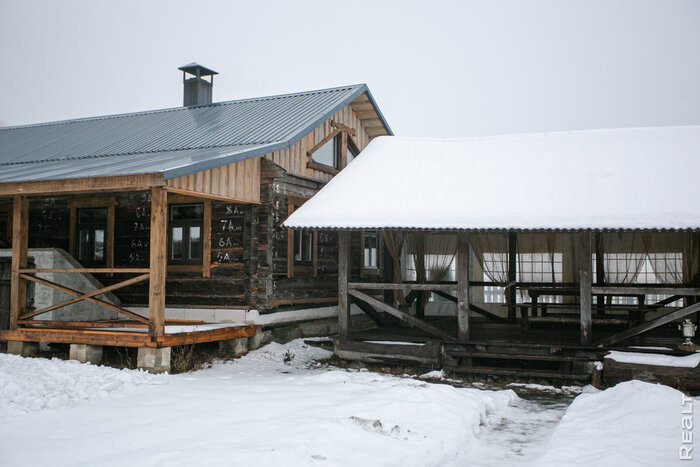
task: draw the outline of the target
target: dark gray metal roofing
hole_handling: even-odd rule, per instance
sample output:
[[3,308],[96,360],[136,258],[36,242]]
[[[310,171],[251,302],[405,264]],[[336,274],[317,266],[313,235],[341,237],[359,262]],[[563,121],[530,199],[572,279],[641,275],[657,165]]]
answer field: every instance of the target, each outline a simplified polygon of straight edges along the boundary
[[306,134],[363,93],[367,94],[389,135],[391,132],[365,84],[356,85],[299,93],[217,103],[213,104],[22,126],[0,128],[0,182],[28,181],[159,172],[168,179],[228,164],[292,146]]

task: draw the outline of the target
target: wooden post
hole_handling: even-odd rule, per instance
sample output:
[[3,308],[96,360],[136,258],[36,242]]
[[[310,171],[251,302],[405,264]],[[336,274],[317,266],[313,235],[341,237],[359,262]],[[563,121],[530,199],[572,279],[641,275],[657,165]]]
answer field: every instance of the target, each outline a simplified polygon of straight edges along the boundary
[[17,329],[17,322],[19,317],[24,311],[26,307],[26,281],[20,277],[20,269],[27,267],[27,249],[28,227],[28,200],[16,194],[13,199],[12,224],[12,248],[11,271],[10,304],[9,329],[13,330]]
[[579,268],[580,290],[580,336],[581,344],[590,344],[592,340],[591,332],[592,328],[592,318],[591,314],[592,302],[591,288],[592,284],[592,272],[591,231],[577,232],[576,251],[577,263]]
[[339,326],[339,338],[348,339],[350,335],[350,306],[348,292],[348,280],[350,269],[350,231],[338,231],[339,243],[338,256],[338,291],[339,295],[338,300]]
[[211,274],[211,227],[212,205],[212,200],[205,200],[203,203],[203,218],[202,241],[202,253],[203,257],[202,266],[202,276],[207,279]]
[[152,339],[164,336],[165,293],[167,262],[167,193],[162,187],[154,187],[150,190],[152,194],[151,211],[150,238],[150,272],[149,295],[149,333]]
[[515,284],[517,276],[516,272],[517,248],[517,241],[516,232],[509,232],[508,237],[508,282],[507,295],[508,317],[508,321],[515,321],[516,315],[516,291]]
[[456,270],[458,286],[457,291],[458,327],[458,340],[465,341],[469,339],[469,263],[470,256],[469,247],[469,236],[468,232],[463,231],[458,233],[457,242],[457,264]]
[[[605,285],[605,274],[604,251],[602,232],[597,232],[595,235],[596,267],[596,278],[595,282],[597,286],[601,286]],[[603,295],[597,295],[597,315],[605,315],[605,301],[606,297]]]
[[338,165],[338,169],[341,170],[347,166],[347,139],[348,135],[344,130],[341,134],[341,148],[340,152],[341,160]]

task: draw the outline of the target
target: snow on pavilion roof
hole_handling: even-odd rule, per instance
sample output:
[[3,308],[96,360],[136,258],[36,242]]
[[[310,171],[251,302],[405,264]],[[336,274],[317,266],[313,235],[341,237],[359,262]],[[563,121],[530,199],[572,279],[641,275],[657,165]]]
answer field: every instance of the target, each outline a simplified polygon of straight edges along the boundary
[[672,127],[613,129],[449,139],[410,138],[389,136],[376,138],[353,162],[283,223],[288,228],[372,229],[378,228],[425,229],[700,229],[700,126]]

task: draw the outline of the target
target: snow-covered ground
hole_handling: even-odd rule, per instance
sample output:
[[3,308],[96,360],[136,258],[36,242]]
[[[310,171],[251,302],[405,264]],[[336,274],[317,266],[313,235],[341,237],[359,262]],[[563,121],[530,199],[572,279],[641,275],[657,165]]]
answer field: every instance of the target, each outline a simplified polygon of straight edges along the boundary
[[538,391],[545,396],[534,400],[521,399],[510,389],[497,391],[474,388],[461,388],[363,371],[348,371],[316,363],[330,353],[297,340],[285,345],[273,343],[234,361],[215,363],[211,368],[181,375],[152,375],[139,371],[114,369],[58,360],[30,359],[0,354],[0,465],[220,465],[255,466],[360,465],[365,466],[494,465],[673,465],[681,440],[680,392],[661,386],[632,381],[603,392],[592,390],[579,396],[567,410],[573,388],[559,389],[515,386],[517,390]]

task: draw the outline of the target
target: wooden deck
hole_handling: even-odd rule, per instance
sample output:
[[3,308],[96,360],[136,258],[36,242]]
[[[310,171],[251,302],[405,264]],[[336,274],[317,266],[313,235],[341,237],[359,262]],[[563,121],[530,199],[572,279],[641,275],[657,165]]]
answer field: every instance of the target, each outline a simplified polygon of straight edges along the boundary
[[98,345],[111,346],[158,348],[219,341],[255,336],[258,326],[251,325],[215,325],[198,322],[184,321],[166,322],[164,335],[152,338],[148,332],[148,325],[139,323],[120,321],[113,321],[91,322],[89,328],[80,326],[80,322],[50,322],[42,323],[38,320],[36,324],[25,325],[14,330],[6,330],[0,331],[0,341],[16,341]]

